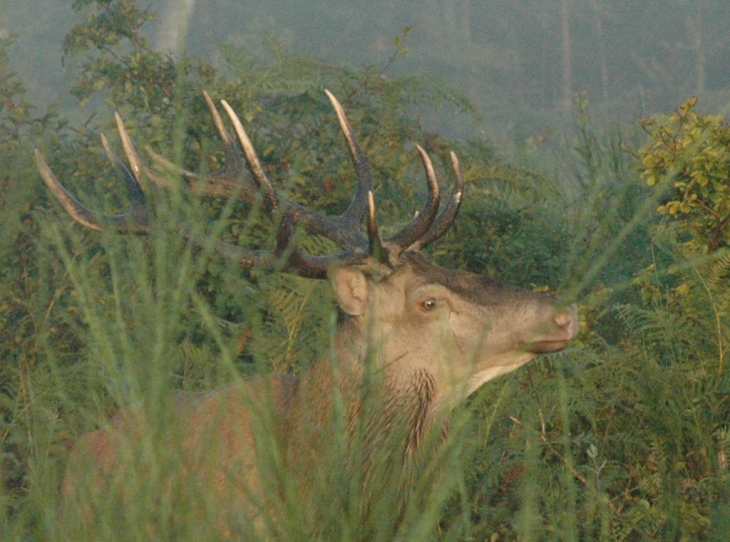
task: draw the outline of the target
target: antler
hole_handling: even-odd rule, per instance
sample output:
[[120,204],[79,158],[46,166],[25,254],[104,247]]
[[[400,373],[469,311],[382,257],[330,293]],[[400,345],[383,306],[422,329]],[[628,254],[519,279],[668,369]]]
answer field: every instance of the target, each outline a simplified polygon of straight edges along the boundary
[[[150,149],[147,149],[154,161],[164,168],[176,172],[191,184],[193,191],[206,196],[237,198],[252,206],[259,192],[263,197],[265,210],[274,218],[281,217],[273,251],[257,251],[217,240],[195,232],[177,218],[185,236],[197,245],[210,246],[225,256],[236,259],[243,267],[274,266],[283,260],[283,270],[314,278],[324,278],[332,262],[365,264],[374,261],[393,269],[398,266],[405,251],[418,250],[442,236],[455,218],[461,202],[464,185],[463,175],[455,154],[451,153],[456,183],[445,209],[439,214],[440,198],[438,182],[430,159],[424,149],[417,146],[428,179],[428,198],[423,208],[409,224],[388,239],[381,240],[378,233],[370,170],[364,155],[340,104],[329,91],[325,91],[336,113],[341,130],[348,145],[357,178],[355,194],[346,210],[339,216],[324,216],[292,201],[276,191],[263,169],[256,152],[237,115],[225,100],[221,102],[238,136],[251,181],[244,175],[241,157],[214,104],[206,91],[204,95],[223,146],[226,159],[223,167],[205,178],[176,166]],[[123,178],[132,204],[130,212],[120,215],[109,215],[91,210],[73,197],[57,179],[45,162],[40,152],[36,150],[38,168],[46,184],[72,218],[93,230],[112,229],[122,233],[150,233],[149,214],[142,186],[144,174],[155,184],[163,188],[171,187],[166,178],[142,166],[135,149],[119,115],[115,113],[117,127],[129,168],[113,154],[106,138],[102,135],[102,142],[108,158]],[[304,253],[293,245],[294,232],[298,226],[310,235],[318,235],[331,240],[342,250],[339,254],[316,256]],[[361,223],[367,215],[367,237],[361,232]]]

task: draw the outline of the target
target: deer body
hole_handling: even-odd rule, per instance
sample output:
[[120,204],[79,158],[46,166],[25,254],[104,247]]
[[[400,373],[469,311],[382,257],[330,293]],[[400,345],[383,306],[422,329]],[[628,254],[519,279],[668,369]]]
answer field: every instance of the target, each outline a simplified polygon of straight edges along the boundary
[[[203,395],[178,395],[173,416],[178,431],[171,434],[169,448],[179,455],[179,472],[174,469],[170,479],[188,479],[212,488],[220,499],[220,524],[230,525],[237,513],[259,518],[261,510],[281,507],[280,495],[267,495],[282,474],[294,477],[303,496],[315,489],[322,452],[338,423],[351,435],[360,427],[365,448],[389,441],[389,433],[397,433],[398,460],[409,461],[434,427],[438,432],[452,407],[492,378],[522,366],[537,354],[562,350],[577,332],[576,307],[560,308],[552,297],[507,285],[482,276],[428,264],[419,249],[441,236],[458,212],[464,182],[456,158],[452,155],[458,182],[444,210],[439,214],[439,189],[429,158],[419,147],[429,183],[429,200],[414,221],[389,239],[379,239],[367,164],[338,102],[330,95],[358,173],[359,184],[349,209],[339,217],[321,217],[284,199],[270,184],[235,113],[224,103],[241,141],[245,158],[256,186],[239,186],[238,197],[249,198],[262,191],[271,211],[284,210],[275,252],[269,255],[221,244],[219,248],[243,265],[267,265],[291,246],[293,225],[298,224],[309,233],[323,235],[339,243],[344,252],[331,257],[309,256],[295,248],[289,252],[286,268],[305,276],[330,279],[340,313],[332,348],[298,377],[287,375],[258,376]],[[123,448],[134,448],[144,419],[124,410],[106,427],[84,436],[75,449],[63,488],[64,500],[83,506],[85,498],[78,481],[80,471],[92,477],[94,487],[105,489],[124,466]],[[45,181],[70,214],[84,225],[97,229],[114,228],[124,232],[148,232],[141,189],[135,183],[143,170],[119,118],[120,135],[135,178],[128,181],[133,210],[127,215],[111,217],[87,209],[66,192],[37,153],[39,167]],[[229,182],[231,195],[240,181],[239,158],[211,100],[206,96],[227,154],[228,169],[211,176],[221,186]],[[273,466],[264,457],[273,445],[281,460]],[[148,171],[150,179],[164,187],[165,180]],[[362,391],[367,388],[375,398],[367,405]],[[358,229],[365,216],[367,220],[367,238]],[[191,243],[200,242],[197,236],[184,230]],[[187,178],[196,178],[191,172],[180,173]]]

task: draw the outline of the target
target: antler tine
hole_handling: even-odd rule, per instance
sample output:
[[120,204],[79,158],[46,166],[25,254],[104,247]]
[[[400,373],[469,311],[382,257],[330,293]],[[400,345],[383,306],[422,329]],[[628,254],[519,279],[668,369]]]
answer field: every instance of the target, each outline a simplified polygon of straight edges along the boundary
[[407,249],[419,240],[428,231],[437,215],[440,203],[440,193],[437,178],[431,161],[427,153],[420,145],[416,145],[425,170],[428,184],[428,198],[423,208],[410,223],[397,233],[387,239],[387,243],[395,245],[397,251],[402,251]]
[[368,194],[371,190],[372,184],[372,180],[369,166],[363,152],[340,103],[331,92],[326,89],[324,90],[330,101],[336,113],[340,127],[348,146],[358,181],[356,191],[351,202],[345,212],[341,215],[344,221],[350,225],[354,225],[359,226],[368,208],[368,203],[369,199]]
[[123,162],[116,155],[112,150],[108,140],[103,133],[99,135],[108,160],[112,165],[123,180],[132,204],[133,209],[136,207],[144,208],[145,204],[145,197],[141,187]]
[[[131,201],[132,209],[127,213],[119,215],[110,215],[91,210],[72,196],[58,180],[46,163],[39,150],[35,148],[35,156],[38,169],[45,184],[56,197],[66,211],[74,220],[91,229],[98,231],[108,228],[112,228],[121,233],[133,233],[137,234],[149,232],[149,218],[145,203],[144,196],[132,175],[127,169],[121,170],[125,178],[125,185]],[[118,164],[113,160],[114,156],[107,155],[118,170],[120,170]],[[107,141],[104,147],[108,147]]]
[[39,150],[35,148],[35,157],[37,166],[44,182],[49,189],[55,196],[69,215],[84,226],[97,231],[101,230],[99,214],[86,207],[73,197],[63,186],[52,172],[43,158]]
[[207,91],[203,91],[203,95],[212,117],[217,131],[226,151],[226,156],[232,155],[238,157],[235,144],[233,140],[223,124],[223,121],[213,101]]
[[[151,147],[147,146],[146,151],[154,161],[162,168],[171,172],[174,172],[189,182],[194,183],[198,181],[201,178],[196,174],[179,167],[170,161],[155,152]],[[149,168],[147,171],[148,178],[157,186],[164,189],[170,189],[171,187],[170,183],[166,177],[158,174]],[[200,192],[205,193],[205,188]]]
[[[204,98],[212,117],[218,135],[222,143],[225,156],[225,162],[219,170],[211,173],[204,179],[199,175],[179,167],[148,147],[146,149],[151,158],[163,169],[176,173],[191,184],[191,189],[194,194],[210,197],[230,197],[234,195],[249,203],[253,202],[256,192],[249,184],[242,181],[241,176],[243,165],[235,144],[224,124],[222,119],[213,101],[207,92],[203,91]],[[147,174],[154,183],[162,188],[169,189],[170,185],[165,176],[157,175],[154,171],[148,170]]]
[[368,206],[367,223],[367,227],[369,246],[369,255],[377,261],[382,262],[385,257],[382,242],[379,235],[376,217],[376,208],[372,191],[368,191],[367,198]]
[[233,109],[225,100],[221,100],[222,105],[226,111],[233,125],[244,153],[245,158],[251,174],[259,189],[263,190],[269,211],[273,214],[279,207],[279,199],[271,183],[265,173],[262,167],[252,143],[247,135],[239,118]]
[[[143,186],[143,177],[142,166],[133,144],[120,115],[115,111],[114,115],[117,128],[125,155],[128,161],[131,172],[136,182],[139,187]],[[112,164],[114,165],[115,160],[112,160]]]
[[419,250],[441,237],[451,225],[456,217],[460,208],[462,200],[465,183],[463,172],[456,154],[452,151],[450,154],[456,178],[456,182],[445,208],[443,210],[434,221],[426,233],[409,248],[413,250]]

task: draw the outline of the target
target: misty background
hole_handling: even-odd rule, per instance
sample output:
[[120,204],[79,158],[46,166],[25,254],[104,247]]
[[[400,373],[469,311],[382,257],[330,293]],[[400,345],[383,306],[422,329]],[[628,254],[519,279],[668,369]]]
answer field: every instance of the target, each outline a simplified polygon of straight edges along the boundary
[[[253,2],[234,0],[149,0],[149,9],[159,17],[147,30],[152,46],[172,54],[184,47],[189,54],[202,56],[214,64],[222,62],[220,47],[224,42],[256,50],[266,36],[274,36],[288,50],[351,66],[384,65],[395,51],[393,41],[407,27],[414,27],[405,43],[411,49],[387,69],[393,76],[414,73],[438,76],[471,99],[482,115],[479,122],[448,118],[424,111],[425,125],[434,131],[477,130],[495,137],[515,130],[541,137],[559,130],[572,111],[574,98],[580,92],[590,102],[592,114],[623,121],[673,109],[690,96],[699,95],[701,112],[718,112],[730,101],[729,39],[730,3],[724,0],[355,0],[272,0]],[[84,59],[62,59],[61,42],[72,23],[85,17],[72,11],[72,0],[0,0],[0,38],[17,40],[10,50],[12,66],[28,87],[30,100],[43,106],[58,103],[66,114],[78,106],[68,92],[73,83],[74,65]]]

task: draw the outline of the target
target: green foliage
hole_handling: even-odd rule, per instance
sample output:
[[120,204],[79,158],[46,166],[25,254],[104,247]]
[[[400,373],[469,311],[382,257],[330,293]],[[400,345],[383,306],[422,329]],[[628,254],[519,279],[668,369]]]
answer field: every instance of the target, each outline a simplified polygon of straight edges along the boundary
[[72,6],[78,11],[86,10],[87,16],[85,22],[74,24],[64,40],[63,47],[64,57],[72,58],[82,55],[87,55],[72,92],[81,104],[87,103],[95,94],[103,93],[108,105],[114,109],[124,105],[137,111],[140,115],[144,112],[164,118],[174,114],[176,104],[187,87],[199,80],[209,83],[214,74],[205,62],[184,57],[178,61],[167,55],[151,50],[146,39],[141,33],[142,25],[156,19],[149,9],[141,9],[135,0],[76,0]]
[[[287,514],[266,519],[268,529],[280,539],[403,540],[724,540],[730,532],[728,329],[730,255],[712,241],[724,237],[725,191],[720,185],[726,130],[716,117],[698,117],[689,104],[667,120],[647,125],[650,138],[636,164],[630,151],[637,143],[621,129],[595,130],[585,99],[579,99],[568,153],[558,159],[530,140],[511,163],[482,140],[451,142],[424,131],[415,113],[418,106],[453,107],[473,115],[472,107],[449,86],[421,77],[389,78],[389,65],[405,53],[408,30],[394,42],[395,53],[380,66],[340,67],[288,52],[280,43],[268,39],[262,51],[231,43],[225,47],[225,76],[196,59],[166,57],[151,51],[138,32],[149,16],[130,1],[83,1],[74,5],[89,10],[90,18],[70,33],[66,53],[86,55],[79,86],[81,99],[103,98],[120,111],[140,150],[146,144],[189,169],[206,172],[221,168],[223,157],[200,90],[228,100],[239,113],[272,179],[289,197],[330,214],[345,208],[355,180],[323,86],[339,96],[373,166],[376,194],[385,229],[397,227],[425,198],[422,168],[411,145],[417,140],[435,156],[442,179],[451,176],[447,151],[455,149],[465,169],[467,192],[460,219],[430,255],[450,267],[476,270],[526,287],[557,288],[566,301],[581,300],[581,336],[569,349],[488,384],[454,415],[450,439],[433,443],[415,472],[400,472],[389,441],[370,452],[371,482],[344,451],[365,451],[366,443],[340,429],[315,467],[317,490],[311,502],[300,503],[274,439],[267,439],[260,456]],[[169,424],[174,390],[209,390],[259,371],[296,372],[326,350],[334,319],[328,285],[295,278],[246,272],[206,251],[192,252],[162,215],[153,221],[154,236],[133,238],[89,232],[74,225],[47,196],[31,161],[31,144],[39,134],[54,171],[84,203],[111,211],[123,211],[129,204],[95,140],[100,126],[69,127],[52,113],[35,117],[20,82],[0,56],[0,84],[9,100],[0,104],[0,258],[0,491],[0,531],[6,539],[208,539],[217,501],[192,480],[169,482],[179,459],[165,443],[180,428]],[[97,522],[65,528],[57,523],[58,492],[70,445],[88,430],[104,425],[118,406],[126,406],[148,420],[121,481],[135,497],[121,509],[120,492],[89,497],[102,512]],[[234,201],[201,201],[182,186],[168,194],[152,192],[155,208],[169,209],[201,231],[251,247],[270,247],[273,227]],[[637,188],[636,169],[669,187],[663,209],[677,221],[652,230],[656,188]],[[321,239],[303,239],[305,249],[322,254],[334,249]],[[235,535],[252,538],[244,517]],[[261,435],[268,435],[275,419],[262,419]],[[667,205],[678,202],[674,216]]]
[[12,139],[19,138],[20,132],[30,123],[31,105],[25,100],[25,89],[21,81],[17,78],[17,74],[9,70],[9,64],[6,50],[12,45],[12,40],[3,41],[0,50],[0,93],[3,97],[0,107],[0,131],[4,145],[8,145]]
[[[52,464],[43,462],[49,457],[57,457],[63,453],[64,441],[76,434],[60,422],[59,414],[63,405],[70,407],[58,394],[63,368],[70,368],[84,339],[84,333],[74,315],[73,295],[63,264],[52,249],[41,240],[40,215],[47,200],[39,184],[26,181],[35,177],[31,148],[28,141],[42,132],[60,130],[64,124],[51,111],[36,117],[34,107],[27,100],[24,86],[16,74],[8,70],[7,53],[8,41],[0,44],[0,85],[3,97],[0,107],[0,256],[3,263],[0,267],[0,508],[14,514],[27,507],[26,494],[31,483],[41,490],[56,491]],[[4,512],[0,517],[0,532],[6,532],[7,517]],[[40,464],[31,474],[30,464]],[[70,373],[67,381],[74,381],[75,375]]]
[[641,159],[640,175],[645,179],[648,185],[667,191],[666,200],[657,210],[661,213],[676,219],[709,253],[727,245],[727,226],[730,219],[730,193],[727,180],[730,175],[730,130],[717,115],[701,116],[694,110],[698,99],[692,98],[684,103],[675,113],[664,119],[649,119],[641,122],[649,134],[648,144],[639,151]]

